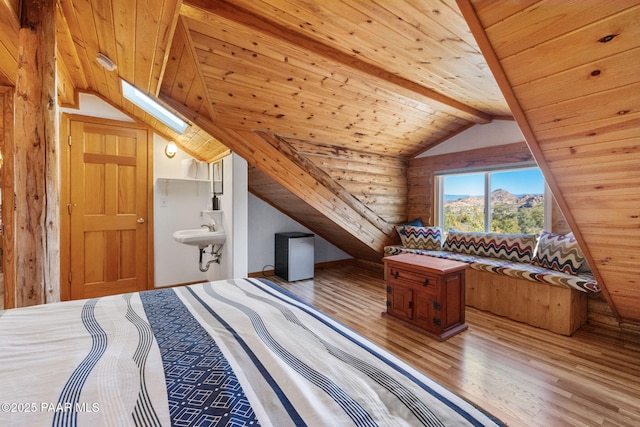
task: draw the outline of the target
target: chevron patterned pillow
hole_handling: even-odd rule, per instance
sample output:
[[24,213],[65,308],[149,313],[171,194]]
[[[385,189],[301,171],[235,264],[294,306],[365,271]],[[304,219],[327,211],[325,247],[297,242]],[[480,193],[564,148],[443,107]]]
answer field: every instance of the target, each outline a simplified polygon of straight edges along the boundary
[[474,232],[464,232],[450,229],[443,246],[443,250],[458,253],[486,257],[497,258],[517,262],[522,262],[529,263],[533,258],[538,237],[534,234],[512,234],[496,233]]
[[443,234],[441,229],[438,227],[422,227],[407,225],[397,225],[396,230],[400,236],[401,240],[403,246],[409,249],[441,250]]
[[569,274],[578,274],[581,267],[584,262],[584,256],[573,234],[561,235],[548,232],[543,232],[539,239],[536,254],[533,260],[533,264],[546,268],[551,269]]

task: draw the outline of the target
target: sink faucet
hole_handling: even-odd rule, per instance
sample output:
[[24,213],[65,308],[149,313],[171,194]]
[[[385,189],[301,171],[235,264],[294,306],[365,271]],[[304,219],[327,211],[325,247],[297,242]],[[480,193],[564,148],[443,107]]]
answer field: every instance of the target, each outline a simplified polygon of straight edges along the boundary
[[201,227],[205,227],[210,231],[212,232],[215,231],[215,222],[210,223],[212,224],[202,224]]

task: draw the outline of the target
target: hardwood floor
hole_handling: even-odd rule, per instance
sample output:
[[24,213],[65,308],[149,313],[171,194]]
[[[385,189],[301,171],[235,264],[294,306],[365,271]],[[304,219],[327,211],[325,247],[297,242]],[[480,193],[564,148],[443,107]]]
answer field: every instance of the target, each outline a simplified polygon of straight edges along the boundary
[[267,277],[407,361],[434,379],[511,426],[640,426],[640,336],[585,325],[569,338],[471,308],[466,309],[467,330],[443,342],[438,342],[408,328],[393,319],[380,316],[387,304],[382,269],[375,266],[353,264],[316,270],[315,279],[289,283],[275,276]]

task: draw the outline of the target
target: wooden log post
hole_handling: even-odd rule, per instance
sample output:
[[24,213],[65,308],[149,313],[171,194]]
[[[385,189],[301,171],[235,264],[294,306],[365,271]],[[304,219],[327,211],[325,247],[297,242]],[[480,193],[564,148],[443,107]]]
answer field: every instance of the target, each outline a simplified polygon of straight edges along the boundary
[[15,94],[15,140],[14,163],[15,205],[16,278],[15,283],[15,306],[21,307],[59,300],[60,281],[59,274],[59,231],[58,144],[56,73],[55,53],[56,49],[55,16],[55,0],[23,0],[22,5],[21,27],[19,33],[19,55]]
[[2,268],[4,283],[4,308],[15,308],[15,250],[14,227],[15,223],[14,200],[14,97],[14,87],[10,88],[0,88],[2,92],[2,119],[0,125],[1,130],[0,139],[0,148],[2,156],[2,165],[0,169],[0,175],[2,195]]

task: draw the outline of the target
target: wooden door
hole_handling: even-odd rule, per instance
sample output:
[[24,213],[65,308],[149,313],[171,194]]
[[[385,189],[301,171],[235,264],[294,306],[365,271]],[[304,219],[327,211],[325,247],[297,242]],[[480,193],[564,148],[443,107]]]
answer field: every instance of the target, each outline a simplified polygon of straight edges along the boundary
[[78,120],[70,120],[70,142],[68,148],[68,168],[63,168],[63,174],[68,176],[68,202],[62,215],[68,215],[70,300],[145,290],[149,283],[149,228],[148,153],[149,144],[147,130],[124,123],[115,124],[105,121],[93,122]]

